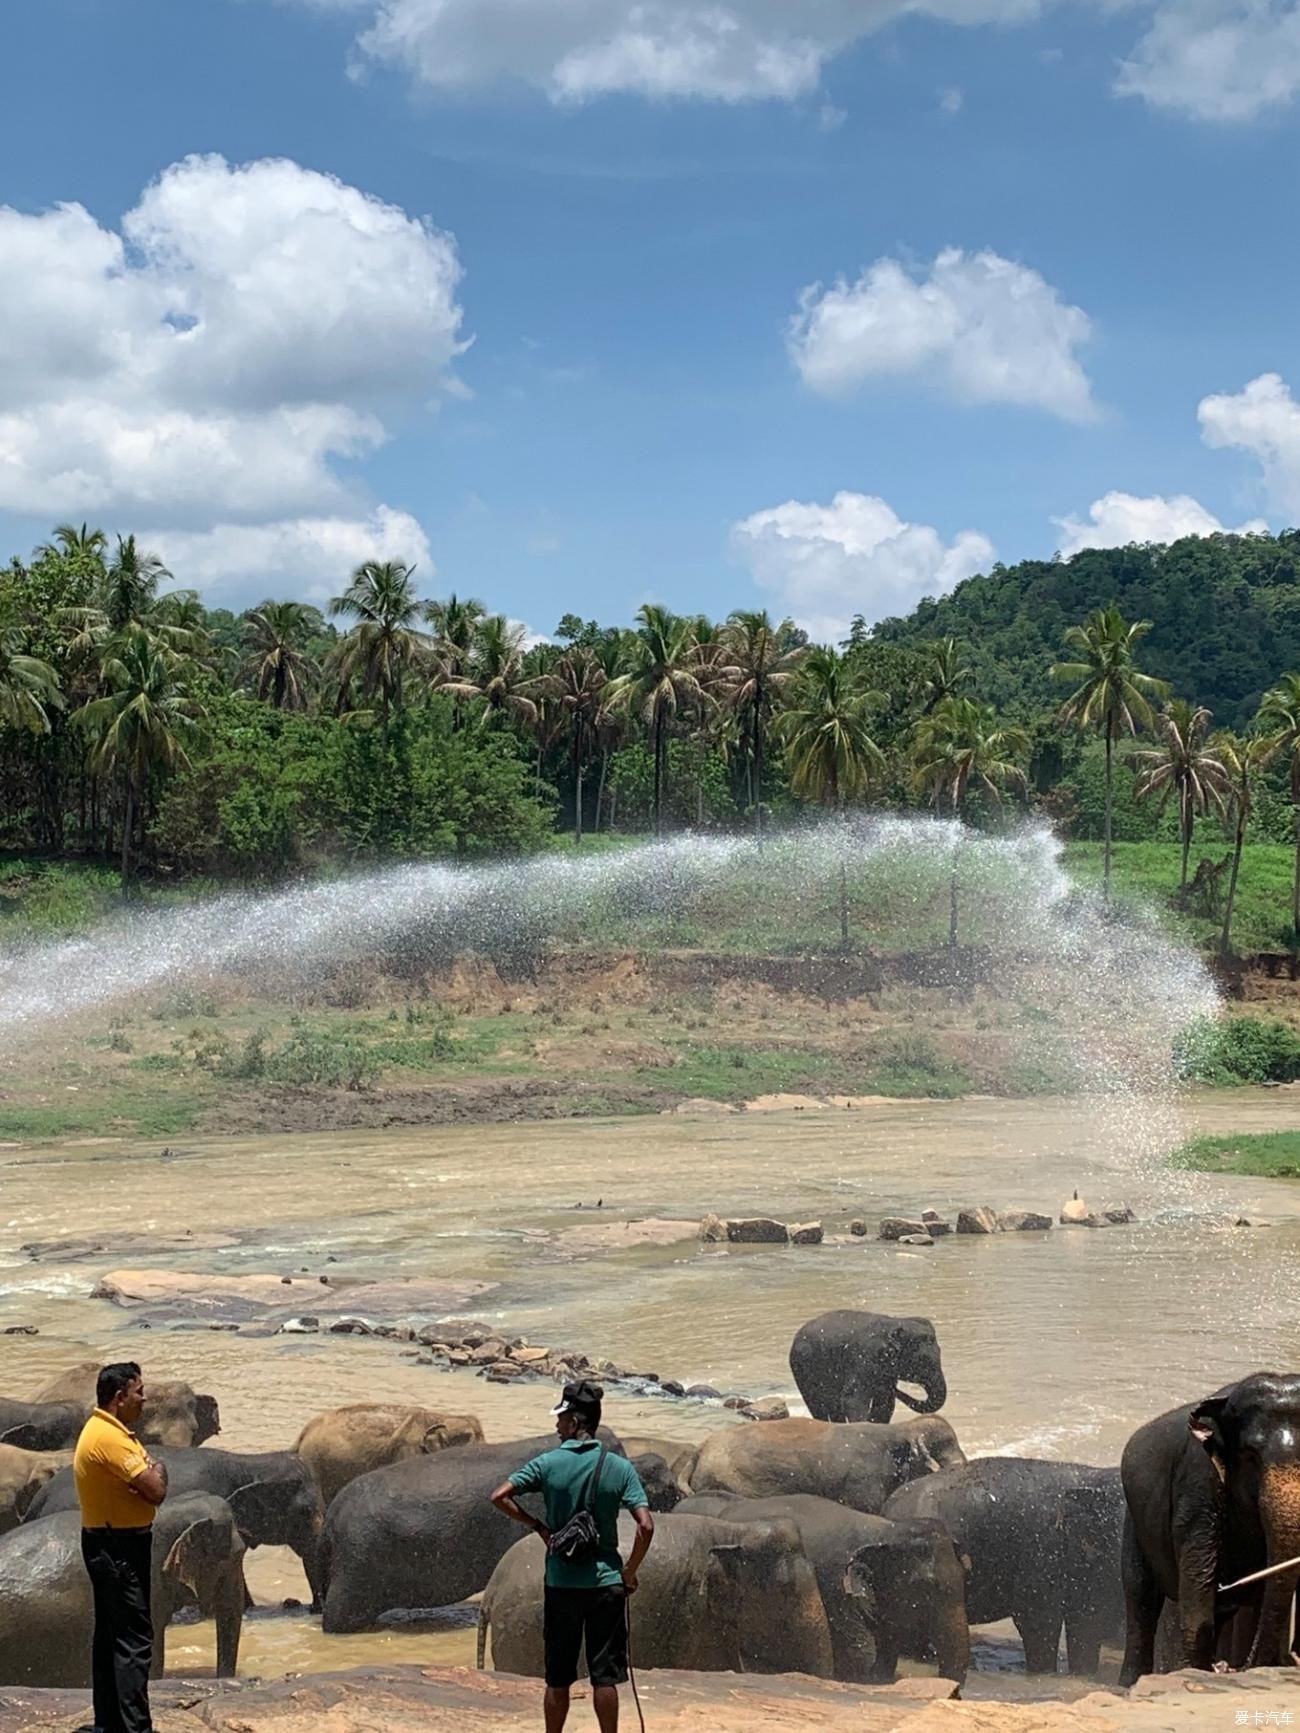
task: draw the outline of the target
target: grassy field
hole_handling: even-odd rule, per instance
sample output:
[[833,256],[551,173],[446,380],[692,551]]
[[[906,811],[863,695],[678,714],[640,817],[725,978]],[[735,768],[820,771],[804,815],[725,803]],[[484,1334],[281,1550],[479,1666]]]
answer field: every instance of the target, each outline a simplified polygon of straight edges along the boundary
[[[1240,954],[1289,948],[1292,936],[1290,923],[1294,853],[1288,846],[1264,843],[1249,845],[1244,851],[1233,926],[1233,949]],[[1184,914],[1171,906],[1179,881],[1181,850],[1177,843],[1116,843],[1113,853],[1113,887],[1118,898],[1143,902],[1158,909],[1168,926],[1199,948],[1217,947],[1222,919],[1222,901],[1212,911],[1203,907]],[[1064,850],[1064,863],[1071,876],[1084,886],[1100,883],[1103,867],[1103,846],[1092,843],[1068,843]],[[1203,857],[1218,862],[1230,857],[1230,847],[1217,837],[1212,845],[1206,839],[1192,848],[1189,877]],[[1220,881],[1225,898],[1230,864]]]
[[1236,1174],[1254,1177],[1300,1178],[1300,1132],[1278,1132],[1272,1133],[1200,1138],[1187,1143],[1174,1157],[1175,1165],[1200,1171]]

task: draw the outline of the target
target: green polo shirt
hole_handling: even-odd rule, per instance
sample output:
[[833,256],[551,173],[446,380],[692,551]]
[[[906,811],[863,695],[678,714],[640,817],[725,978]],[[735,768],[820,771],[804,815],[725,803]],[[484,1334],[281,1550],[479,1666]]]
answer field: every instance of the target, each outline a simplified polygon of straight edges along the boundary
[[[624,1457],[611,1452],[606,1456],[594,1509],[600,1544],[596,1556],[577,1563],[547,1554],[546,1586],[561,1588],[593,1588],[616,1587],[622,1582],[622,1566],[618,1546],[617,1522],[620,1509],[632,1511],[649,1503],[634,1466]],[[528,1462],[509,1479],[512,1490],[519,1494],[540,1492],[544,1499],[546,1525],[553,1531],[562,1528],[587,1501],[600,1446],[595,1439],[572,1439]]]

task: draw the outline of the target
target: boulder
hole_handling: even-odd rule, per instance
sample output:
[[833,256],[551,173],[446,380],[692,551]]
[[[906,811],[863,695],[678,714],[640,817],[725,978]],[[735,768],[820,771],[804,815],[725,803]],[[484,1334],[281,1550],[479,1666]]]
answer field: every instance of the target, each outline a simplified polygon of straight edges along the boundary
[[928,1234],[925,1223],[919,1218],[886,1217],[880,1220],[877,1237],[882,1240],[895,1241],[909,1235]]
[[771,1218],[744,1218],[728,1220],[726,1224],[726,1234],[728,1242],[744,1244],[788,1243],[789,1235],[786,1225]]
[[749,1399],[741,1396],[732,1396],[724,1400],[723,1405],[725,1409],[736,1411],[744,1409],[749,1406]]
[[703,1218],[700,1224],[699,1236],[703,1243],[718,1243],[723,1242],[728,1238],[727,1223],[716,1214],[710,1213]]
[[848,1231],[851,1236],[861,1238],[867,1237],[868,1229],[866,1221],[860,1218],[855,1218],[848,1223]]
[[319,1318],[312,1316],[301,1316],[285,1320],[279,1327],[279,1333],[292,1335],[301,1334],[314,1334],[319,1332],[320,1326]]
[[769,1397],[746,1403],[740,1411],[744,1418],[758,1421],[771,1420],[786,1420],[790,1418],[788,1406],[784,1400],[778,1397]]
[[499,1383],[511,1382],[526,1375],[526,1369],[512,1360],[501,1360],[488,1365],[484,1375],[488,1381]]
[[364,1319],[356,1316],[346,1316],[329,1322],[328,1333],[372,1336],[376,1333],[371,1324]]
[[1060,1225],[1097,1226],[1097,1219],[1090,1210],[1085,1201],[1081,1199],[1077,1191],[1063,1204],[1059,1216]]
[[935,1241],[928,1232],[924,1233],[911,1233],[900,1236],[895,1243],[903,1246],[933,1248]]
[[540,1362],[549,1359],[549,1351],[546,1347],[534,1346],[520,1346],[511,1350],[510,1355],[511,1359],[525,1366],[535,1366]]
[[956,1226],[956,1234],[988,1235],[1001,1231],[996,1211],[987,1206],[976,1206],[960,1210]]
[[789,1229],[789,1241],[795,1245],[813,1245],[822,1244],[824,1237],[823,1226],[820,1222],[791,1225]]
[[721,1399],[721,1393],[713,1387],[706,1384],[693,1384],[685,1388],[684,1394],[689,1398],[716,1400]]
[[686,1393],[686,1387],[677,1380],[666,1379],[661,1382],[661,1388],[664,1394],[673,1397],[684,1397]]
[[930,1235],[935,1238],[950,1234],[952,1230],[951,1223],[935,1211],[927,1209],[922,1212],[921,1219]]
[[1111,1225],[1126,1225],[1135,1223],[1137,1219],[1135,1214],[1127,1204],[1121,1203],[1120,1205],[1107,1208],[1102,1212],[1106,1222]]
[[1001,1212],[998,1217],[999,1228],[1003,1231],[1049,1231],[1053,1225],[1050,1217],[1039,1212],[1028,1210],[1010,1210]]
[[507,1354],[506,1344],[499,1338],[493,1338],[474,1348],[468,1350],[470,1365],[491,1365],[506,1358]]
[[470,1351],[462,1348],[452,1348],[447,1351],[446,1357],[450,1366],[466,1366],[470,1364]]

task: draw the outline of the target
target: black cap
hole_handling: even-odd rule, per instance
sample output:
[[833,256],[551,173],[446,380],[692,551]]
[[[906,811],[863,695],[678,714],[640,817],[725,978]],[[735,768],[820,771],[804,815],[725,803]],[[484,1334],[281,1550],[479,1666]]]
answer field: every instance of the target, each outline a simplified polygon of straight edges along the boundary
[[561,1402],[552,1411],[553,1415],[575,1412],[588,1417],[593,1410],[600,1410],[605,1393],[602,1387],[586,1380],[565,1384]]

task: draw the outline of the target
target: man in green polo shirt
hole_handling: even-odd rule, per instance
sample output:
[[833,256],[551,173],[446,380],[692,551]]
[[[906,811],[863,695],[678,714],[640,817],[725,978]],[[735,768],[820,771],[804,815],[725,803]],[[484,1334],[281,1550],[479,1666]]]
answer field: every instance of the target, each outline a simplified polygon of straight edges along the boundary
[[[599,1386],[584,1381],[565,1385],[561,1403],[553,1410],[560,1446],[529,1461],[492,1494],[492,1502],[506,1515],[535,1531],[548,1546],[545,1581],[544,1632],[546,1686],[545,1733],[562,1733],[584,1643],[599,1733],[616,1733],[619,1719],[619,1688],[628,1678],[627,1597],[637,1590],[637,1573],[653,1539],[654,1525],[644,1490],[632,1465],[623,1455],[605,1454],[593,1501],[592,1490],[603,1447],[597,1438],[604,1392]],[[595,1553],[572,1561],[550,1551],[550,1539],[582,1509],[592,1510],[599,1539]],[[631,1512],[636,1524],[635,1542],[625,1566],[618,1551],[618,1514],[623,1508]],[[533,1517],[517,1503],[517,1494],[542,1493],[546,1520]]]

